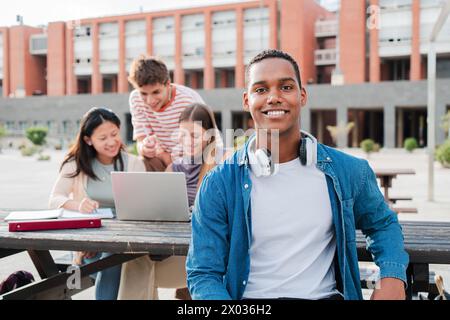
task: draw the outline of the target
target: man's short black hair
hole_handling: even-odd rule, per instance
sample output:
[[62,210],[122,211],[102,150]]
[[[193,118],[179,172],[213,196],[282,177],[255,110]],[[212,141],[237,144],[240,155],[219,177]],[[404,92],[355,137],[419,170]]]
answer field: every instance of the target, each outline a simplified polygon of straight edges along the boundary
[[298,81],[300,87],[301,89],[302,85],[300,71],[299,67],[297,63],[294,58],[287,53],[280,50],[272,49],[268,50],[265,50],[260,53],[253,58],[249,63],[247,66],[245,74],[246,79],[246,83],[248,86],[249,76],[250,70],[252,66],[253,65],[266,59],[273,58],[278,58],[283,59],[291,63],[295,71],[296,77]]

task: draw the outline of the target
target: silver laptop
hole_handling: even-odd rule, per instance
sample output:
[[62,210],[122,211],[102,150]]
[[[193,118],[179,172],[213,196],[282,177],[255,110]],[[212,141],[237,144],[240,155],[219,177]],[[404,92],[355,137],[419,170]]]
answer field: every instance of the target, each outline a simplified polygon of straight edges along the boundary
[[190,215],[188,203],[186,182],[184,173],[158,172],[112,172],[112,185],[117,217],[120,220],[149,221],[163,221],[186,222],[190,220]]

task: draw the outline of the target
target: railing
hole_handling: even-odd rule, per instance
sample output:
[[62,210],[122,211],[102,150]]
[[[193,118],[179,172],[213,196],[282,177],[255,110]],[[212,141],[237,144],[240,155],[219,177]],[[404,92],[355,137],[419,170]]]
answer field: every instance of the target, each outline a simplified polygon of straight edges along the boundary
[[337,60],[337,50],[335,49],[323,49],[321,50],[316,50],[315,53],[315,64],[316,66],[327,65],[332,65],[336,64]]
[[30,54],[35,55],[46,55],[47,53],[48,48],[48,44],[47,42],[48,38],[46,34],[35,34],[37,35],[32,35],[30,38]]
[[379,2],[379,6],[384,10],[394,10],[404,8],[411,8],[412,2],[411,0],[382,0]]
[[320,20],[316,22],[315,27],[315,34],[317,38],[322,37],[330,37],[337,36],[338,32],[338,21],[336,20]]

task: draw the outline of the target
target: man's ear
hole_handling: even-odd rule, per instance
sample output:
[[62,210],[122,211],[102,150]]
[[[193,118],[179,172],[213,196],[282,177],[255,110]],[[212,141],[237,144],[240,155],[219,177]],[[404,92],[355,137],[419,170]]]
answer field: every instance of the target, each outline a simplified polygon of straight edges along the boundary
[[303,86],[301,89],[301,107],[302,107],[306,106],[308,99],[307,93],[305,88]]
[[246,90],[243,94],[243,107],[244,111],[249,112],[250,112],[250,109],[248,99],[248,94]]

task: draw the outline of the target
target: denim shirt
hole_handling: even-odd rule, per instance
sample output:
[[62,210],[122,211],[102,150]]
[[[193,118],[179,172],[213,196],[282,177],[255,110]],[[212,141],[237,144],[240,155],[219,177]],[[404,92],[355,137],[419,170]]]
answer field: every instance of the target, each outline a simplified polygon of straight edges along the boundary
[[[238,300],[242,299],[249,276],[250,268],[250,252],[252,233],[250,197],[252,185],[249,173],[247,146],[238,151],[221,165],[212,170],[204,179],[197,196],[192,218],[192,238],[186,264],[188,286],[193,299],[210,300]],[[356,229],[361,229],[366,238],[367,247],[380,271],[381,278],[396,278],[406,282],[406,270],[410,259],[404,248],[402,231],[396,213],[392,211],[386,203],[377,183],[375,175],[366,160],[356,158],[318,143],[317,160],[317,168],[325,174],[332,210],[337,246],[335,262],[337,287],[346,300],[363,300],[361,289],[356,242]],[[302,204],[292,203],[295,207]]]

